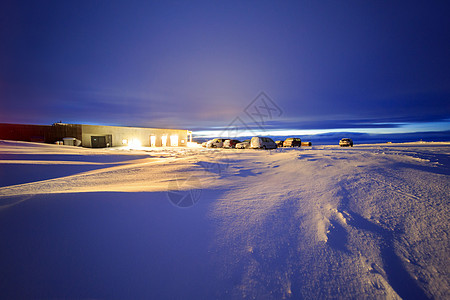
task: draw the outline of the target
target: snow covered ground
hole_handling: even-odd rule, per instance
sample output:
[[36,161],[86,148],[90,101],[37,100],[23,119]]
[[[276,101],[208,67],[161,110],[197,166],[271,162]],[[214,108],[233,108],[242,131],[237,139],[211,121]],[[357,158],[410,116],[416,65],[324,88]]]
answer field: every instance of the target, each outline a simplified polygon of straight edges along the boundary
[[91,149],[0,140],[0,298],[34,298],[201,299],[242,299],[388,298],[393,299],[450,298],[449,212],[450,188],[450,143],[420,143],[357,145],[352,148],[340,148],[336,146],[318,146],[270,151],[196,148]]

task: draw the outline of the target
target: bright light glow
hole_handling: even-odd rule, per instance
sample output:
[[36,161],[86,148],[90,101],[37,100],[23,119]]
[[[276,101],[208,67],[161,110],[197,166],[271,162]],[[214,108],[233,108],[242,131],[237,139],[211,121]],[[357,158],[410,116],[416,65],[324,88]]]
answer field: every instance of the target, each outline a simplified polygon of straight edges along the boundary
[[127,139],[123,139],[122,141],[122,145],[127,145],[128,144],[128,140]]
[[170,144],[173,148],[174,147],[178,146],[178,135],[171,135],[170,138]]
[[167,135],[163,135],[162,138],[162,146],[165,147],[167,146]]
[[187,147],[198,148],[202,148],[201,144],[199,144],[196,142],[187,142]]
[[131,139],[128,145],[130,149],[136,149],[141,148],[142,144],[141,141],[135,138],[134,138],[132,139]]

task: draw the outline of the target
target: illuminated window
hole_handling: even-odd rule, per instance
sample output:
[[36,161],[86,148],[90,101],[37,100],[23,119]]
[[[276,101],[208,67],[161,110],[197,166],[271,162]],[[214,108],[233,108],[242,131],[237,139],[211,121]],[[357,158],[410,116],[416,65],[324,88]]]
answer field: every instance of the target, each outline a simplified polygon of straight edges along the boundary
[[150,138],[150,145],[151,147],[155,147],[156,145],[156,136],[152,135]]
[[123,139],[122,141],[122,145],[127,145],[128,144],[128,140],[127,139]]
[[167,135],[163,135],[162,138],[162,146],[165,147],[167,146]]
[[171,135],[170,138],[170,145],[174,147],[174,146],[178,146],[178,135]]

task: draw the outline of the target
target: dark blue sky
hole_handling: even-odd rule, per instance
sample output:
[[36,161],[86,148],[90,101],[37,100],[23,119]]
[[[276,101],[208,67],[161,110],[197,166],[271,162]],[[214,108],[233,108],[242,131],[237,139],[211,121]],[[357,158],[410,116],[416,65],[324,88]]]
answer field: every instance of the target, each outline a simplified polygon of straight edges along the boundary
[[157,1],[13,1],[0,3],[0,122],[48,124],[59,121],[73,123],[182,128],[198,130],[221,129],[237,117],[249,123],[243,110],[263,90],[283,112],[264,125],[271,130],[291,129],[380,131],[399,130],[450,130],[450,1]]

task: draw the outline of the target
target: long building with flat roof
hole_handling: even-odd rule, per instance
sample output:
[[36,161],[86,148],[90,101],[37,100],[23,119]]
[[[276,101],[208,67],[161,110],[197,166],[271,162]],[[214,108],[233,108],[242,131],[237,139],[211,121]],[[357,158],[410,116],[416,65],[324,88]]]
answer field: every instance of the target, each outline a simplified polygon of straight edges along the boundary
[[36,142],[55,143],[61,141],[65,138],[73,138],[81,141],[81,147],[100,148],[132,145],[138,145],[150,147],[168,147],[187,146],[187,142],[192,141],[192,132],[187,130],[177,129],[150,128],[134,127],[110,126],[77,124],[56,123],[52,125],[37,125],[15,124],[0,124],[0,139],[9,140]]

